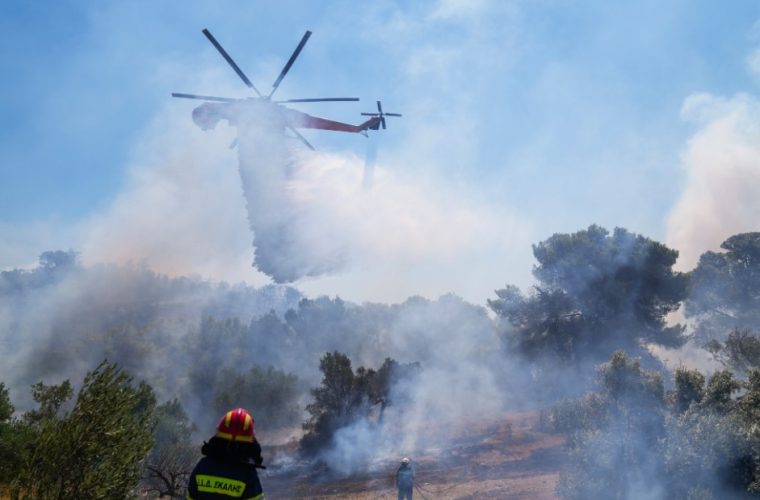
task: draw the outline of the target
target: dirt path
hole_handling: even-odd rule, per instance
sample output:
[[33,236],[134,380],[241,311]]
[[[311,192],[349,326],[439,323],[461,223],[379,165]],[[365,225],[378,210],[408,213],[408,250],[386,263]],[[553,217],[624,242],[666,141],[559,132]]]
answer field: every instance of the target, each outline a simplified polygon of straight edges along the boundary
[[[417,474],[415,497],[423,500],[444,499],[476,499],[487,498],[510,499],[557,499],[555,491],[560,472],[568,461],[564,437],[537,431],[538,415],[533,413],[507,415],[497,420],[480,424],[466,435],[458,436],[447,450],[425,453],[415,456]],[[375,500],[396,498],[394,479],[397,463],[388,464],[385,472],[371,473],[328,482],[318,483],[304,474],[263,474],[262,479],[269,499],[294,498]],[[310,470],[309,477],[320,477],[319,471]]]

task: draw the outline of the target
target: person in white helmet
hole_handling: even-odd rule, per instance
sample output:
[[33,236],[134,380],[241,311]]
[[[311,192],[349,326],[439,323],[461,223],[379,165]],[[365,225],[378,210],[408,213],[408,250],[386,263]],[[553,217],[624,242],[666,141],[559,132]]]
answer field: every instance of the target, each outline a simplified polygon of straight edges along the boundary
[[401,461],[401,464],[396,475],[396,483],[398,490],[398,500],[412,500],[413,496],[414,477],[415,475],[414,467],[412,466],[411,461],[408,457],[404,457]]

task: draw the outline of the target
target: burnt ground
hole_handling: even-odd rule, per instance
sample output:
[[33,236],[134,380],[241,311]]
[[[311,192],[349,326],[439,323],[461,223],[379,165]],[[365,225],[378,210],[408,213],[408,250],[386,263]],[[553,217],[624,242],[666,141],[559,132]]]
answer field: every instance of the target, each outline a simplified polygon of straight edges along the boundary
[[[476,499],[487,498],[510,499],[557,499],[555,491],[560,472],[569,460],[564,436],[539,431],[538,413],[507,414],[470,426],[466,433],[456,436],[446,450],[428,450],[414,456],[416,466],[415,499]],[[268,499],[290,498],[374,500],[397,498],[394,481],[397,462],[393,461],[373,472],[329,481],[327,470],[293,466],[288,472],[262,471],[261,477]]]

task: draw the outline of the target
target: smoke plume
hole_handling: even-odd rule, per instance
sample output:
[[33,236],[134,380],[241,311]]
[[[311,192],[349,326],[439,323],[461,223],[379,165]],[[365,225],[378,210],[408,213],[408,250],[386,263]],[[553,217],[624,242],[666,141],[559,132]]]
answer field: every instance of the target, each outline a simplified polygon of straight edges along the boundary
[[486,236],[500,233],[495,228],[506,226],[508,231],[523,232],[516,219],[507,217],[500,221],[486,209],[462,201],[446,202],[449,193],[439,186],[425,185],[421,180],[405,182],[387,171],[376,172],[372,191],[362,189],[364,170],[361,159],[352,154],[310,152],[271,125],[279,120],[273,111],[253,109],[247,104],[236,111],[240,169],[255,249],[255,266],[278,282],[292,282],[308,276],[319,276],[357,266],[367,266],[388,261],[412,264],[431,258],[448,259],[473,253]]
[[[311,151],[277,124],[277,117],[267,117],[267,109],[252,110],[253,102],[246,102],[227,119],[220,120],[215,129],[203,132],[189,118],[188,107],[172,106],[159,115],[136,144],[127,171],[126,186],[113,202],[77,226],[78,239],[67,241],[65,246],[80,250],[83,264],[143,262],[154,271],[172,276],[193,275],[231,282],[244,281],[255,286],[276,282],[296,282],[307,294],[339,293],[355,300],[398,301],[412,295],[438,296],[453,290],[472,301],[480,301],[503,281],[499,276],[524,261],[521,282],[529,273],[529,223],[511,211],[481,200],[468,188],[422,175],[398,158],[390,165],[379,158],[373,170],[373,189],[364,189],[364,160],[350,151],[331,152]],[[318,146],[320,132],[308,138]],[[237,148],[228,148],[236,140]]]
[[671,212],[668,221],[668,244],[680,251],[679,268],[687,270],[693,268],[701,254],[708,250],[718,250],[721,243],[733,234],[756,231],[760,217],[760,103],[752,96],[740,94],[730,99],[715,97],[708,94],[698,94],[688,97],[682,109],[682,117],[699,125],[699,130],[690,140],[682,160],[686,175],[686,182],[682,193]]

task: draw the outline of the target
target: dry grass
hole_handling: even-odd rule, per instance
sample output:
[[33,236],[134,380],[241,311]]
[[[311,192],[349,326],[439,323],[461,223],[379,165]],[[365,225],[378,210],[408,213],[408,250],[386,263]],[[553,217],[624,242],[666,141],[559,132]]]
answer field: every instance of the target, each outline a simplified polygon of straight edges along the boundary
[[[456,436],[448,436],[451,445],[444,450],[421,450],[414,455],[417,469],[415,498],[432,499],[557,499],[555,491],[560,472],[567,462],[564,437],[536,431],[539,415],[535,413],[503,415],[480,421],[469,426],[467,432]],[[319,482],[314,479],[321,477],[320,471],[310,470],[308,474],[264,474],[262,478],[268,498],[289,498],[374,500],[396,498],[394,476],[397,464],[393,461],[384,472],[369,473],[333,481]]]

